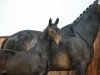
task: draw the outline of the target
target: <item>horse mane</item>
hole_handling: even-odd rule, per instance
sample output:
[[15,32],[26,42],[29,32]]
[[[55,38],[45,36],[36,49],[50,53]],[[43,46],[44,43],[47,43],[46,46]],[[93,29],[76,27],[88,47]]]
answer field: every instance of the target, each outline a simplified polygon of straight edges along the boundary
[[84,10],[82,14],[78,15],[80,16],[76,18],[77,19],[72,22],[74,23],[78,22],[81,17],[91,8],[96,5],[97,5],[99,0],[95,0],[93,4],[89,5],[90,6],[85,9],[87,10]]
[[87,10],[84,10],[82,14],[78,15],[80,16],[76,18],[77,19],[72,22],[75,23],[78,21],[79,21],[79,20],[89,9],[90,7],[91,9],[92,5],[93,4],[89,5],[90,6],[85,9]]
[[[46,28],[41,34],[39,38],[37,40],[36,44],[34,46],[37,46],[38,42],[42,37],[43,34],[45,34],[45,31],[48,29]],[[31,47],[33,48],[35,47]]]

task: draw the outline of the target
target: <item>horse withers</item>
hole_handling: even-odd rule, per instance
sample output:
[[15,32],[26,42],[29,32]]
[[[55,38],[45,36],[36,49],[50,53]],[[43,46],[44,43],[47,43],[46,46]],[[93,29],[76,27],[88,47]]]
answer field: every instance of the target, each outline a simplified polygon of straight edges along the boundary
[[51,66],[50,63],[51,65],[50,59],[51,61],[51,53],[52,55],[51,45],[53,41],[57,43],[59,46],[61,43],[61,38],[59,30],[57,26],[59,20],[57,17],[57,20],[53,24],[51,18],[49,21],[49,25],[47,27],[43,32],[39,39],[34,47],[29,50],[25,51],[17,51],[17,52],[9,50],[3,49],[5,50],[0,50],[0,59],[1,57],[0,61],[1,59],[0,63],[2,67],[0,70],[1,70],[0,73],[0,75],[7,75],[5,74],[10,75],[47,75],[48,71],[49,71]]

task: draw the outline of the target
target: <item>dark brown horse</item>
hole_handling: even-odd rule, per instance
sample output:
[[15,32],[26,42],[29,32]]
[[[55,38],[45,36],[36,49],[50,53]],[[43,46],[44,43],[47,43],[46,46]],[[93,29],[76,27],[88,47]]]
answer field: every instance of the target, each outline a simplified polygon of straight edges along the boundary
[[92,61],[93,57],[93,49],[94,51],[93,45],[97,35],[100,25],[100,5],[98,4],[98,0],[96,0],[93,4],[89,6],[90,7],[86,9],[86,11],[82,12],[84,13],[80,15],[80,17],[71,24],[66,26],[62,28],[61,29],[61,33],[63,41],[63,45],[61,47],[57,47],[54,43],[53,48],[53,52],[54,50],[52,57],[52,62],[51,66],[52,64],[51,70],[61,71],[64,70],[75,70],[76,74],[77,75],[86,75],[86,71],[89,64]]
[[56,19],[55,24],[54,22],[53,24],[51,19],[49,20],[49,24],[47,28],[46,28],[42,34],[34,47],[29,50],[25,51],[21,51],[17,52],[9,50],[3,49],[5,50],[0,50],[0,69],[1,67],[0,75],[47,75],[47,74],[50,69],[50,65],[51,67],[50,62],[51,58],[50,57],[52,53],[51,47],[52,41],[57,42],[55,43],[60,44],[61,40],[61,38],[59,30],[57,26],[59,20],[57,17],[57,21]]
[[51,61],[52,62],[51,66],[51,70],[54,71],[59,71],[70,70],[74,70],[76,71],[76,75],[85,75],[86,73],[87,68],[89,63],[92,61],[93,57],[93,45],[98,32],[98,30],[100,26],[100,5],[98,3],[99,0],[96,0],[93,4],[89,6],[89,8],[85,9],[87,10],[82,13],[84,14],[81,14],[79,18],[77,18],[74,22],[70,24],[65,26],[66,27],[61,28],[61,33],[63,41],[64,42],[62,46],[60,47],[59,47],[55,44],[52,45],[53,54],[51,58],[52,58]]

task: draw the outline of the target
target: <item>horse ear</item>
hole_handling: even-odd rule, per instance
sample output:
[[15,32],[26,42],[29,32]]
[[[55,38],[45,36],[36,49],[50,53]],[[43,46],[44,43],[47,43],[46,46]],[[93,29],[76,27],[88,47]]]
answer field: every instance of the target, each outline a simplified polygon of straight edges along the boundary
[[52,23],[52,19],[50,17],[49,22],[49,27]]
[[57,26],[58,22],[59,22],[59,18],[57,18],[54,24]]

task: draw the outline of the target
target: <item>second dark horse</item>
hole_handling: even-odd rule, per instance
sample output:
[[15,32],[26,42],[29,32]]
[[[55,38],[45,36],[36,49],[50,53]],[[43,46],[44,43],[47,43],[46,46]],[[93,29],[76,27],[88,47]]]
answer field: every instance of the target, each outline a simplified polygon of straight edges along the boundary
[[80,15],[80,17],[71,24],[62,28],[61,29],[61,33],[63,41],[63,45],[60,48],[55,45],[53,49],[54,49],[53,52],[54,50],[52,57],[52,66],[51,70],[61,71],[68,70],[75,70],[75,74],[78,75],[86,75],[86,71],[88,66],[91,62],[93,58],[93,52],[94,50],[93,45],[97,35],[100,25],[100,5],[98,3],[99,0],[95,0],[93,4],[89,6],[90,7],[86,9],[86,11],[82,12],[84,13]]

